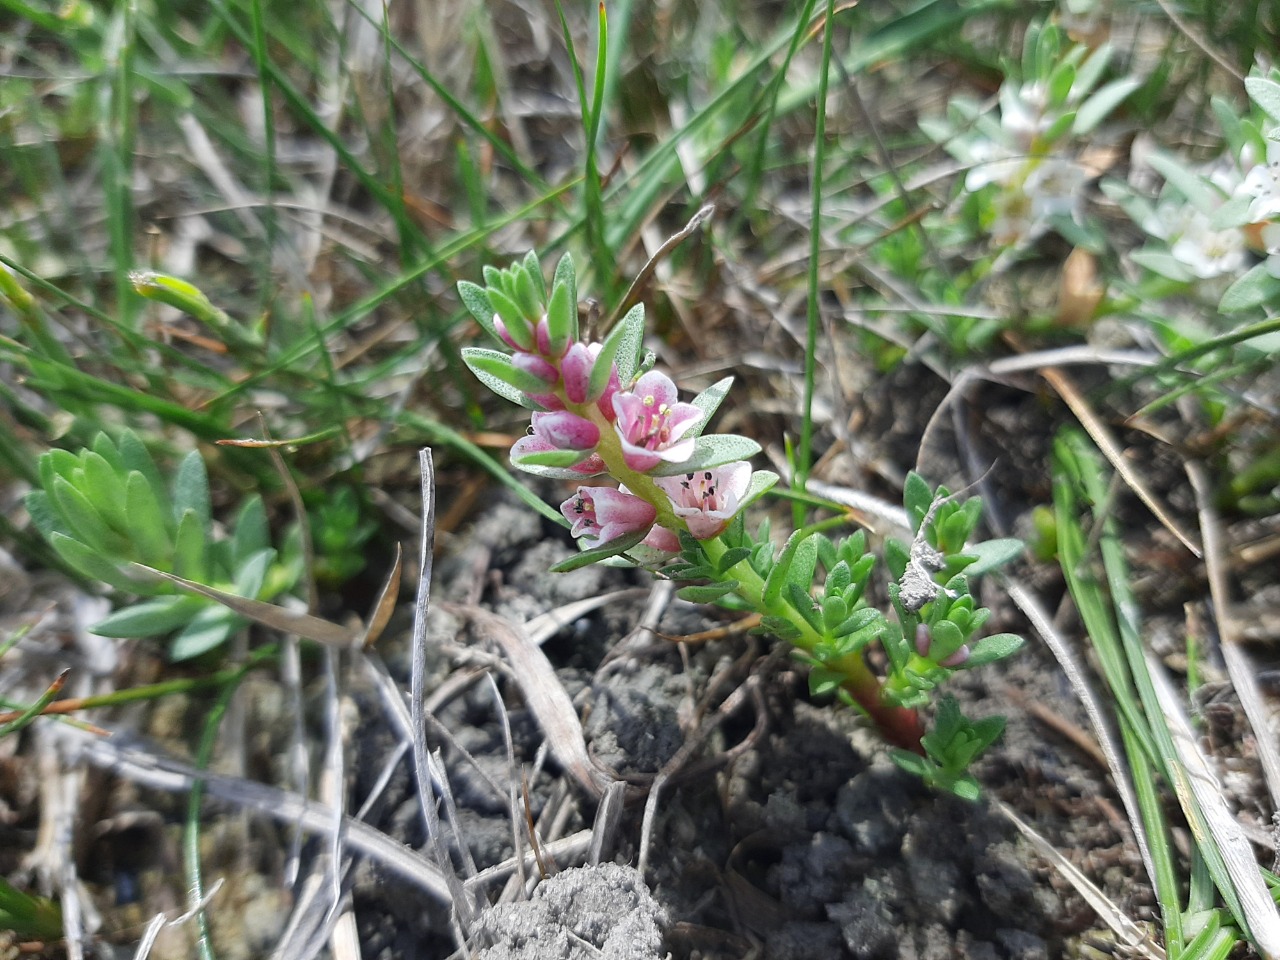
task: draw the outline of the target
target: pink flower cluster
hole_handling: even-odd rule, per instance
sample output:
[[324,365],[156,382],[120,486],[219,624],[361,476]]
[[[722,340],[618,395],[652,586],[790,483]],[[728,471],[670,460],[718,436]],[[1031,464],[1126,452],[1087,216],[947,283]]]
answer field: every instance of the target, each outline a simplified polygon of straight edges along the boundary
[[[683,463],[694,453],[696,439],[693,432],[704,416],[694,404],[679,401],[675,383],[664,374],[653,370],[641,375],[628,390],[622,390],[615,366],[605,391],[595,405],[616,433],[627,469],[646,474],[664,463]],[[567,469],[589,477],[608,471],[597,450],[601,436],[600,427],[589,418],[566,408],[587,404],[590,372],[601,348],[599,344],[574,343],[559,360],[558,368],[553,358],[516,349],[515,364],[536,374],[551,387],[563,390],[529,397],[545,410],[532,413],[530,434],[518,440],[511,450],[515,463],[534,454],[568,450],[584,454]],[[646,528],[650,531],[643,544],[664,552],[679,551],[677,532],[654,524],[658,513],[653,504],[623,488],[584,485],[560,507],[562,514],[572,523],[572,534],[595,546]],[[718,535],[733,517],[751,481],[751,468],[742,461],[721,467],[691,472],[684,476],[655,477],[655,483],[668,496],[673,511],[696,539],[707,539]]]
[[583,485],[559,507],[572,526],[572,533],[593,548],[624,537],[665,553],[679,552],[681,532],[703,541],[719,535],[749,498],[754,474],[744,459],[718,466],[731,456],[745,457],[758,447],[743,438],[716,438],[710,447],[698,439],[702,427],[728,386],[725,380],[691,403],[680,401],[675,382],[654,369],[637,376],[643,335],[643,309],[638,307],[623,317],[603,343],[579,342],[573,268],[567,256],[557,268],[549,298],[534,255],[504,271],[486,267],[487,289],[462,281],[458,291],[478,322],[511,350],[510,354],[464,347],[463,358],[486,384],[505,397],[533,408],[529,433],[514,444],[511,454],[513,465],[546,477],[573,479],[609,476],[618,486]]

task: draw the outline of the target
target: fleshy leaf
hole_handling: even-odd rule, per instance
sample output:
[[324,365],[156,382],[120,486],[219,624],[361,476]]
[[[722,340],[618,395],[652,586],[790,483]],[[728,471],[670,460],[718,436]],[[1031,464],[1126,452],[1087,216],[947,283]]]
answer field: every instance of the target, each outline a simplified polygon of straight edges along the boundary
[[694,471],[712,468],[737,461],[746,460],[760,452],[761,448],[759,444],[749,438],[730,434],[716,434],[697,438],[693,454],[685,461],[678,463],[663,462],[650,472],[651,476],[665,477],[676,476]]
[[639,544],[648,534],[648,529],[635,531],[615,538],[599,546],[583,551],[552,566],[550,572],[557,573],[575,570],[601,560],[618,555]]
[[779,475],[772,471],[766,470],[758,470],[753,472],[750,484],[739,505],[739,513],[769,490],[779,482]]
[[[634,354],[629,362],[630,371],[624,374],[621,356],[628,348],[633,351],[639,347],[629,347],[635,334],[633,315],[637,311],[633,309],[610,332],[602,344],[600,352],[597,356],[589,377],[587,399],[593,402],[601,397],[608,385],[612,368],[617,365],[621,383],[626,387],[634,370],[635,362]],[[639,319],[639,336],[643,336],[643,311]]]
[[560,356],[577,337],[577,305],[572,299],[572,289],[569,283],[557,282],[553,287],[546,314],[550,349],[553,356]]
[[54,476],[51,490],[53,502],[66,522],[70,532],[78,539],[99,552],[120,553],[123,545],[120,537],[113,533],[85,495],[69,481],[61,476]]
[[572,257],[569,253],[565,253],[558,262],[553,275],[553,287],[562,283],[567,284],[569,291],[570,302],[574,305],[574,329],[570,340],[578,340],[576,308],[578,300],[577,294],[576,271]]
[[1025,549],[1025,544],[1017,538],[999,538],[970,545],[965,548],[965,554],[975,556],[977,560],[964,571],[969,576],[983,575],[1008,563],[1020,556]]
[[1001,633],[982,638],[972,645],[970,655],[962,667],[968,669],[1001,660],[1015,653],[1025,645],[1024,638],[1008,633]]
[[169,651],[170,661],[179,662],[194,658],[225,643],[234,631],[245,622],[229,610],[218,606],[208,606],[199,612],[171,642]]
[[173,497],[175,519],[180,519],[189,511],[193,511],[202,527],[206,528],[210,525],[212,515],[208,478],[204,462],[198,451],[193,450],[186,455],[180,464],[174,480]]
[[627,312],[610,335],[620,334],[621,340],[615,358],[618,368],[620,380],[626,386],[637,373],[637,364],[640,359],[643,342],[645,319],[645,311],[643,303],[638,303]]
[[601,475],[606,471],[586,472],[565,468],[537,465],[523,460],[515,464],[519,469],[532,475],[557,480],[575,480],[582,481]]
[[487,291],[489,300],[506,329],[508,336],[524,351],[532,350],[534,345],[532,328],[525,318],[522,308],[513,300],[496,288],[490,287]]
[[1280,83],[1268,78],[1258,77],[1247,77],[1245,81],[1246,91],[1251,99],[1272,121],[1280,123]]
[[50,544],[62,559],[74,569],[86,576],[100,581],[122,591],[144,595],[151,593],[146,584],[135,581],[122,572],[116,565],[85,544],[59,532],[54,532],[50,538]]
[[[525,470],[526,465],[566,469],[586,459],[591,455],[592,451],[556,450],[546,450],[524,455],[518,458],[512,458],[512,465]],[[575,476],[583,476],[581,473]]]
[[125,482],[125,510],[131,536],[138,555],[154,565],[167,565],[171,562],[172,554],[171,530],[176,526],[171,516],[166,514],[154,491],[142,473],[131,469]]
[[700,436],[724,399],[733,383],[734,377],[726,377],[700,393],[690,402],[704,413],[699,423],[686,435],[695,437]]
[[182,595],[170,595],[125,607],[114,612],[91,628],[91,632],[104,637],[121,638],[143,638],[166,634],[190,622],[201,609],[207,606],[209,602],[197,597]]
[[477,323],[496,340],[499,340],[493,321],[495,312],[485,290],[476,284],[466,281],[459,281],[457,285],[459,296],[465,306]]
[[200,582],[204,582],[208,575],[206,559],[206,528],[194,510],[187,510],[179,519],[174,539],[173,573],[178,576]]
[[127,535],[129,531],[125,508],[125,489],[120,475],[106,459],[94,451],[84,451],[81,456],[85,479],[84,490],[91,504],[112,529]]
[[119,445],[120,455],[126,469],[139,471],[157,496],[166,488],[155,462],[144,444],[132,430],[127,430],[120,436]]
[[238,513],[234,527],[231,544],[232,569],[240,569],[253,555],[270,548],[269,533],[265,509],[261,496],[254,494],[247,498]]
[[484,385],[503,398],[529,409],[540,409],[526,394],[547,394],[551,388],[545,381],[526,371],[515,367],[508,355],[499,351],[481,348],[467,347],[461,351],[464,362]]
[[739,582],[735,580],[707,585],[686,586],[677,591],[677,596],[681,599],[691,603],[707,604],[712,603],[733,592],[738,588]]
[[1219,310],[1225,313],[1237,312],[1262,305],[1280,292],[1280,281],[1269,273],[1266,263],[1259,263],[1234,282],[1224,293],[1219,304]]
[[539,258],[535,250],[530,249],[522,260],[524,271],[532,282],[535,295],[539,304],[544,303],[547,298],[547,291]]

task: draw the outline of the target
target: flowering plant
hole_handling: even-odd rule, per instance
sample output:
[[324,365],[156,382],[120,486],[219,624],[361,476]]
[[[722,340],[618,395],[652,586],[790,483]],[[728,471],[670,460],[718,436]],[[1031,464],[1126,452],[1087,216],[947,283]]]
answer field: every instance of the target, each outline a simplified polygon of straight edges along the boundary
[[1141,83],[1133,77],[1102,83],[1112,52],[1105,44],[1091,51],[1084,44],[1068,45],[1059,26],[1034,24],[1027,29],[1020,69],[1012,69],[997,94],[998,112],[963,96],[949,102],[947,117],[922,120],[922,130],[970,168],[963,184],[965,195],[982,197],[978,218],[998,249],[1018,250],[1028,245],[1052,229],[1077,242],[1082,238],[1084,187],[1093,174],[1072,148],[1073,141],[1095,129]]
[[[548,293],[537,257],[532,253],[506,270],[485,268],[486,287],[459,282],[459,295],[478,323],[511,352],[469,347],[462,352],[466,364],[494,392],[531,410],[531,432],[512,446],[512,464],[523,471],[578,484],[559,509],[584,550],[551,569],[564,571],[614,557],[647,564],[666,576],[690,583],[679,592],[683,599],[750,610],[760,615],[760,629],[788,642],[809,666],[812,692],[833,695],[867,715],[896,750],[897,761],[935,785],[967,797],[976,796],[977,784],[965,769],[1004,729],[1000,717],[968,722],[950,700],[940,707],[935,732],[926,735],[918,712],[952,673],[1009,656],[1023,641],[1008,633],[977,639],[990,611],[975,606],[966,574],[989,570],[1021,550],[1020,542],[1006,540],[966,547],[982,513],[979,499],[959,500],[912,473],[905,487],[905,507],[915,537],[910,544],[889,540],[884,555],[895,582],[888,587],[893,619],[868,602],[867,591],[876,563],[862,531],[836,542],[822,532],[844,518],[796,530],[777,551],[766,523],[753,535],[746,528],[744,509],[778,482],[777,473],[752,469],[746,460],[761,449],[747,437],[703,432],[732,384],[728,377],[688,401],[680,400],[676,384],[642,351],[644,306],[634,307],[599,344],[579,341],[575,271],[568,255],[559,261]],[[883,678],[870,669],[865,654],[878,642],[890,664]]]

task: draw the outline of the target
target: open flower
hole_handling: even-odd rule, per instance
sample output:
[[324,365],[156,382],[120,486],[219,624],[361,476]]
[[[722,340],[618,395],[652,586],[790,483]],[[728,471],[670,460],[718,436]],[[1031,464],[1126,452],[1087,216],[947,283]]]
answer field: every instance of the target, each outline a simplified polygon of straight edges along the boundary
[[614,394],[612,404],[616,417],[614,425],[621,439],[624,461],[631,470],[649,471],[663,461],[678,463],[688,459],[693,453],[696,439],[684,436],[702,420],[702,411],[693,404],[678,402],[676,386],[670,378],[656,371],[650,371],[639,378],[632,391]]
[[1266,162],[1255,165],[1248,173],[1239,188],[1239,192],[1253,197],[1248,210],[1248,216],[1252,222],[1259,223],[1275,219],[1280,216],[1280,141],[1269,140],[1267,144],[1267,153]]
[[624,535],[651,527],[656,516],[656,509],[645,500],[622,490],[605,487],[580,486],[574,496],[564,501],[560,507],[561,512],[572,524],[571,535],[582,538],[592,545],[602,544]]
[[695,471],[682,476],[655,478],[657,485],[668,495],[677,516],[684,520],[691,535],[702,541],[716,536],[725,528],[736,513],[750,485],[752,473],[750,465],[743,460],[716,468]]

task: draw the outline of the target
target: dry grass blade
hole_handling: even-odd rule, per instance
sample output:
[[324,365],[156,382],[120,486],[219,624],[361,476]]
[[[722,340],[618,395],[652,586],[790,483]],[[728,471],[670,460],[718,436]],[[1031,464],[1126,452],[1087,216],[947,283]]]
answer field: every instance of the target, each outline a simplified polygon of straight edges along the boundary
[[396,542],[393,564],[381,589],[368,618],[368,622],[361,645],[365,650],[376,644],[393,613],[398,597],[403,569],[403,552],[399,542]]
[[[153,753],[121,745],[126,735],[119,734],[113,738],[90,740],[82,753],[88,762],[148,788],[174,793],[187,793],[198,779],[204,781],[206,799],[216,799],[233,806],[264,814],[279,822],[299,828],[319,837],[328,837],[333,829],[332,810],[325,805],[264,784],[204,771]],[[348,849],[368,857],[383,868],[446,904],[453,899],[449,887],[439,869],[411,848],[366,824],[348,816],[343,818],[344,841]]]
[[470,900],[452,867],[452,861],[444,845],[430,769],[431,758],[426,743],[424,708],[426,661],[426,623],[430,598],[431,577],[433,568],[435,521],[435,475],[431,449],[425,447],[419,453],[422,506],[422,522],[419,559],[419,581],[415,600],[412,639],[410,702],[412,756],[417,788],[428,840],[449,889],[456,917],[464,933],[470,929],[474,914]]
[[451,604],[445,608],[471,621],[485,635],[496,643],[513,667],[513,673],[523,692],[529,707],[547,738],[552,754],[571,776],[594,796],[599,797],[615,779],[594,763],[586,748],[583,729],[576,710],[545,654],[516,627],[503,618],[477,607]]
[[1267,711],[1257,680],[1256,672],[1238,641],[1237,623],[1233,615],[1220,520],[1212,505],[1212,483],[1202,463],[1192,461],[1186,465],[1197,501],[1205,550],[1205,563],[1226,667],[1246,717],[1253,731],[1259,757],[1274,813],[1280,809],[1280,743],[1269,733],[1270,727]]
[[[1223,790],[1198,747],[1194,731],[1162,666],[1148,650],[1146,659],[1154,690],[1177,752],[1177,762],[1170,762],[1175,791],[1185,811],[1193,804],[1198,807],[1225,864],[1253,943],[1265,960],[1280,958],[1280,910],[1272,899],[1254,857],[1253,849],[1225,800]],[[1195,824],[1196,818],[1188,812],[1188,820]]]
[[1042,857],[1064,877],[1132,953],[1131,956],[1144,956],[1152,960],[1164,960],[1166,953],[1150,937],[1077,868],[1032,827],[1021,819],[1010,807],[998,800],[993,800],[994,807],[1011,821]]
[[342,626],[312,615],[262,601],[238,596],[137,563],[130,563],[129,568],[141,577],[166,581],[184,590],[213,600],[241,615],[260,624],[287,634],[291,634],[333,647],[348,648],[358,645],[362,630]]

